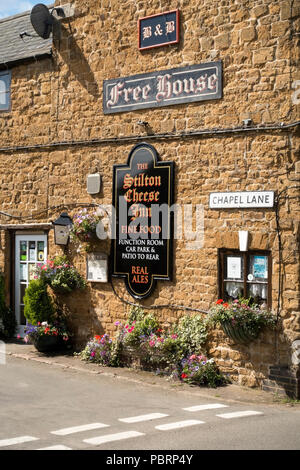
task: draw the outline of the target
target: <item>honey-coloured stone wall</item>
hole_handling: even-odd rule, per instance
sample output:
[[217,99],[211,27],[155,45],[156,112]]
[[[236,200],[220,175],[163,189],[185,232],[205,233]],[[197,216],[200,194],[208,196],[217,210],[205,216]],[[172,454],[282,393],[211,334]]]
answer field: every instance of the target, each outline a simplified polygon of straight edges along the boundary
[[[265,0],[225,1],[210,0],[148,1],[83,0],[74,2],[75,15],[61,23],[61,38],[54,40],[52,58],[17,64],[12,68],[11,111],[0,114],[0,217],[1,231],[0,262],[5,274],[9,297],[12,266],[10,232],[4,225],[26,223],[46,223],[57,218],[64,206],[72,217],[83,204],[112,204],[112,165],[126,163],[129,152],[137,142],[144,141],[154,146],[163,160],[175,162],[175,203],[180,204],[204,205],[204,239],[202,248],[190,250],[185,239],[174,241],[174,265],[173,282],[159,282],[152,296],[140,302],[144,306],[172,305],[207,310],[218,298],[218,248],[239,249],[238,230],[249,230],[249,250],[270,250],[272,262],[272,310],[279,315],[278,331],[265,333],[249,346],[237,346],[219,330],[211,332],[208,350],[222,368],[239,384],[259,387],[268,376],[269,366],[291,365],[291,344],[300,337],[299,278],[299,110],[297,87],[299,79],[299,7],[296,2]],[[107,115],[102,112],[103,80],[204,63],[221,60],[223,69],[223,95],[221,99]],[[81,345],[94,333],[115,333],[114,321],[125,319],[130,307],[116,296],[110,283],[90,283],[86,292],[67,296],[64,301],[68,307],[76,340]],[[139,18],[176,8],[180,10],[180,44],[143,51],[138,51],[137,24]],[[279,198],[277,219],[275,209],[211,210],[208,204],[210,192],[253,191],[273,190]],[[86,189],[86,176],[96,170],[101,173],[102,187],[99,195],[89,196]],[[163,324],[172,324],[186,312],[182,309],[163,308],[154,310]],[[84,276],[86,271],[85,254],[69,244],[69,254]],[[113,279],[113,284],[118,295],[127,301],[135,302],[128,294],[121,279]],[[51,229],[49,235],[49,255],[53,256],[63,251],[55,245]],[[97,244],[99,250],[110,254],[110,239]],[[251,119],[250,130],[242,121]],[[148,122],[147,128],[140,125],[139,121]]]

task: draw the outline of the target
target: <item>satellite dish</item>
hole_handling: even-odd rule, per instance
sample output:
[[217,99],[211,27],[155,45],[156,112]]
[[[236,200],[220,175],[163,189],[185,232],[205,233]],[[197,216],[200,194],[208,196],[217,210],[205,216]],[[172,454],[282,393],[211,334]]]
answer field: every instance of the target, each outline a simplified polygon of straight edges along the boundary
[[30,16],[31,23],[34,29],[39,36],[44,39],[48,39],[52,30],[55,19],[44,4],[37,4],[32,8]]

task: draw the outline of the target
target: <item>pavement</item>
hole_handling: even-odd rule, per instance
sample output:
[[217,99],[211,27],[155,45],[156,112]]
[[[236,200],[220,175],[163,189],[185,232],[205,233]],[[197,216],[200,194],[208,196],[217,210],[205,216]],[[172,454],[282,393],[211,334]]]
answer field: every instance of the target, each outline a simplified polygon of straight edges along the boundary
[[12,342],[7,342],[5,346],[5,353],[10,356],[21,359],[39,362],[51,367],[56,367],[68,369],[90,374],[97,374],[112,377],[116,379],[133,382],[160,388],[181,390],[186,393],[205,398],[216,397],[230,402],[264,404],[282,404],[283,400],[271,393],[255,388],[250,388],[233,384],[215,388],[211,388],[188,385],[174,380],[169,380],[165,377],[159,376],[152,372],[144,371],[139,369],[115,367],[106,367],[96,364],[85,362],[71,352],[59,352],[51,354],[47,354],[38,352],[33,345],[27,344],[20,340],[16,340]]

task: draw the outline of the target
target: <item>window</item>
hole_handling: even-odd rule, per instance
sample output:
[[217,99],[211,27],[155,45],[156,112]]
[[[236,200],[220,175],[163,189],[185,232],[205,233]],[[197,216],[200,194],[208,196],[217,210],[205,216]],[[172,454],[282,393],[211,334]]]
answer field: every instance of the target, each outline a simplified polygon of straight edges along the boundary
[[219,254],[219,297],[225,300],[232,300],[236,299],[240,296],[247,298],[251,297],[255,303],[271,308],[271,257],[269,252],[263,251],[255,251],[241,252],[237,250],[230,250],[220,249]]
[[10,109],[10,89],[11,77],[11,73],[10,71],[6,71],[4,72],[0,72],[0,112],[2,111],[6,111]]

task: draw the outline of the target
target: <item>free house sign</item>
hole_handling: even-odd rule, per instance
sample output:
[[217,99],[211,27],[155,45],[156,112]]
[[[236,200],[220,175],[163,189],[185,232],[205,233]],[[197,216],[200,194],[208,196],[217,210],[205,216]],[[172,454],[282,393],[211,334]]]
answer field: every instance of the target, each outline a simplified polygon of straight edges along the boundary
[[166,106],[206,100],[219,99],[222,97],[222,62],[214,62],[206,63],[179,68],[115,79],[105,80],[103,84],[103,110],[104,114],[116,113],[146,108],[154,108]]
[[173,240],[173,222],[170,211],[173,201],[174,162],[160,161],[155,148],[148,144],[142,143],[135,146],[131,151],[128,158],[127,164],[114,165],[113,172],[113,204],[115,209],[114,228],[114,234],[115,238],[112,242],[112,276],[124,278],[129,293],[135,298],[144,298],[149,296],[155,287],[157,280],[172,280]]

